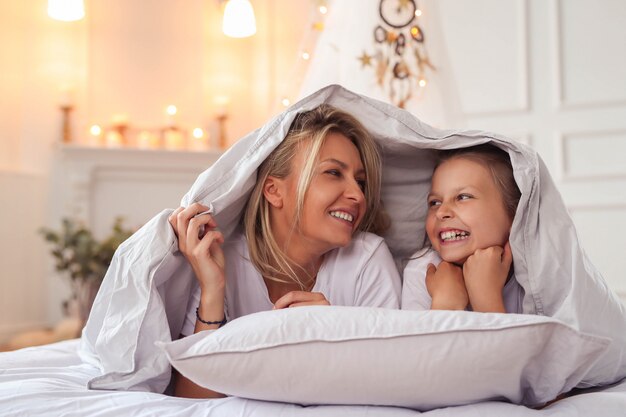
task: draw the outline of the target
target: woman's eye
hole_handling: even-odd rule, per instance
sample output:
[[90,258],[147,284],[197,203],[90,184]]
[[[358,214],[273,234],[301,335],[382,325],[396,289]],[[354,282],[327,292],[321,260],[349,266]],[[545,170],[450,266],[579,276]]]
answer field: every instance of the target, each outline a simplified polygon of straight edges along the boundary
[[366,181],[364,180],[357,180],[357,182],[359,186],[362,191],[365,191],[366,185]]
[[332,169],[328,170],[327,169],[326,173],[337,177],[341,176],[341,174],[338,170]]

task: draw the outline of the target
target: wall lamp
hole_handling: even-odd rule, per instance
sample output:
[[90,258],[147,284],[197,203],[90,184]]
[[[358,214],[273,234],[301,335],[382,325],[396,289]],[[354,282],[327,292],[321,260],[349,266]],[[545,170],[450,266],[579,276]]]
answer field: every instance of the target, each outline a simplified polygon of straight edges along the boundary
[[48,0],[48,15],[54,19],[64,21],[74,21],[81,20],[85,15],[83,0]]
[[256,21],[253,8],[249,0],[227,0],[224,9],[222,30],[225,35],[235,38],[243,38],[251,36],[256,33]]

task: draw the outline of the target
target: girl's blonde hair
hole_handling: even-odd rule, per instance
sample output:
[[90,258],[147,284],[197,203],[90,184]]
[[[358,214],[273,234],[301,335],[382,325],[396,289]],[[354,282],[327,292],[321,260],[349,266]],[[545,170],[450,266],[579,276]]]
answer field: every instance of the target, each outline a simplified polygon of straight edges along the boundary
[[283,250],[276,241],[270,223],[270,206],[263,193],[264,185],[268,177],[285,178],[291,173],[292,163],[298,152],[304,152],[307,157],[298,182],[296,194],[296,212],[294,222],[294,228],[300,224],[305,197],[315,172],[320,150],[327,136],[331,133],[339,133],[347,137],[357,148],[365,170],[366,182],[364,189],[366,212],[357,230],[381,234],[388,228],[389,222],[380,202],[381,182],[381,163],[378,146],[363,125],[353,116],[325,103],[314,109],[297,114],[285,138],[259,167],[256,184],[248,201],[244,216],[244,228],[251,261],[265,278],[280,282],[290,282],[278,277],[286,276],[305,290],[307,283],[299,279],[294,267],[298,268],[305,272],[303,268],[290,261]]

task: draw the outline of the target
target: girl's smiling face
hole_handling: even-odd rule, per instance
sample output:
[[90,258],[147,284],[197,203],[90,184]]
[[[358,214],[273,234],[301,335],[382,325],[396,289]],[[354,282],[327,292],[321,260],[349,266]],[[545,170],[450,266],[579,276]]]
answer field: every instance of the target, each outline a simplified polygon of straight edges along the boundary
[[478,162],[460,157],[456,157],[445,161],[436,168],[432,180],[431,191],[428,197],[429,208],[426,223],[427,234],[433,247],[445,261],[461,265],[477,250],[493,246],[503,246],[508,239],[512,221],[507,213],[502,195],[488,168]]

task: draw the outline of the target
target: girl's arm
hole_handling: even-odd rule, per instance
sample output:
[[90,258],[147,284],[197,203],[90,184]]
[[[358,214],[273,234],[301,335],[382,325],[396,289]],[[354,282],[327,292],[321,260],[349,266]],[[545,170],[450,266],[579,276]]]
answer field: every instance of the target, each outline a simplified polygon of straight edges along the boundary
[[503,300],[502,291],[508,277],[512,262],[512,254],[508,241],[503,247],[495,246],[484,249],[479,249],[467,259],[463,267],[463,273],[471,307],[473,311],[484,312],[495,312],[506,313]]
[[402,286],[402,294],[401,309],[422,311],[431,309],[432,299],[428,291],[426,284],[426,274],[429,264],[438,265],[442,260],[434,250],[429,249],[427,250],[421,250],[414,254],[408,261],[403,271]]
[[461,268],[451,263],[443,261],[437,267],[433,264],[429,264],[426,273],[426,283],[427,289],[432,298],[431,310],[463,310],[467,307],[469,299],[463,278],[463,272]]

